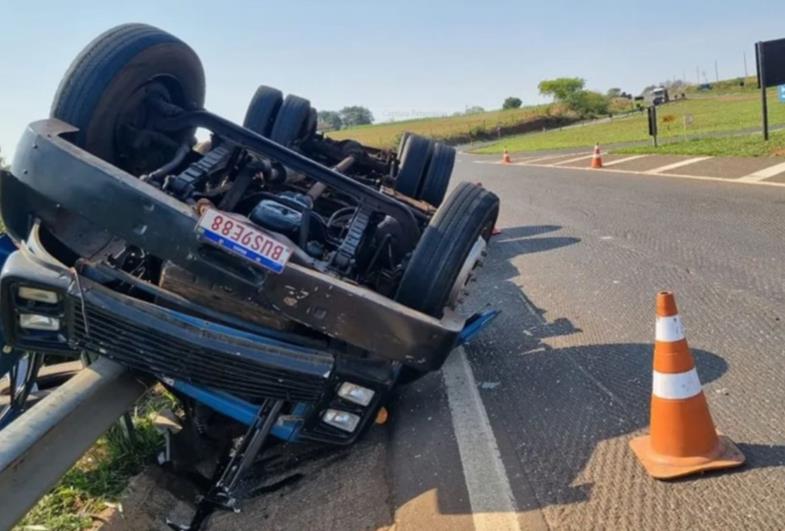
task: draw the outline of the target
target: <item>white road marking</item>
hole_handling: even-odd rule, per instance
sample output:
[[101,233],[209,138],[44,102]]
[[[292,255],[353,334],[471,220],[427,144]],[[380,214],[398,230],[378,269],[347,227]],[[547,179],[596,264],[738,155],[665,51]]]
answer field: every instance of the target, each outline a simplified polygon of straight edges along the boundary
[[649,156],[647,155],[634,155],[628,157],[608,162],[603,164],[604,167],[614,166],[615,165],[630,161],[635,160]]
[[556,159],[561,157],[573,155],[578,155],[578,153],[564,153],[560,154],[553,154],[545,156],[539,156],[526,162],[530,163],[539,163],[548,160]]
[[670,164],[660,167],[648,170],[644,173],[656,174],[679,168],[685,166],[694,164],[703,161],[713,158],[708,156],[703,157],[696,157],[689,159]]
[[738,182],[757,182],[780,174],[785,172],[785,163],[781,163],[757,171],[741,178],[737,179]]
[[474,526],[477,531],[521,531],[517,515],[516,506],[510,485],[488,417],[487,413],[478,391],[477,384],[463,348],[458,347],[449,357],[442,368],[442,374],[447,394],[455,436],[457,441],[466,485],[472,512]]
[[563,161],[560,161],[553,164],[553,166],[558,166],[575,162],[592,158],[594,154],[587,154],[589,155],[585,155],[578,157],[574,158]]
[[[741,181],[737,179],[732,179],[717,177],[693,175],[668,173],[666,174],[653,174],[647,171],[616,169],[607,168],[595,169],[587,167],[572,167],[560,168],[565,170],[588,171],[595,173],[600,172],[649,176],[653,176],[669,178],[687,179],[751,185],[758,185],[778,187],[785,187],[785,183],[775,182],[763,180],[759,181]],[[552,165],[540,164],[530,164],[534,167],[552,168],[558,168]],[[488,162],[474,160],[475,163],[486,163]],[[525,164],[519,166],[525,166]]]

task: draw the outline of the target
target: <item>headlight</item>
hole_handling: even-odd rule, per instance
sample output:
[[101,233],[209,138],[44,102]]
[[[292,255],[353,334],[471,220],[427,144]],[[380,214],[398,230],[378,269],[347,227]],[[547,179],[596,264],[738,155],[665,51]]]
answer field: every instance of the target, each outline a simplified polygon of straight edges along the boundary
[[348,412],[332,409],[327,409],[322,416],[322,420],[327,424],[350,433],[355,430],[360,421],[360,416]]
[[59,318],[38,314],[27,313],[19,315],[19,326],[24,329],[30,330],[51,331],[56,331],[60,330],[60,320]]
[[58,295],[56,292],[44,289],[27,286],[20,286],[17,293],[19,298],[27,300],[51,304],[56,304],[60,301]]
[[338,391],[338,395],[342,398],[354,403],[365,407],[369,405],[373,398],[375,393],[373,390],[348,382],[343,382]]

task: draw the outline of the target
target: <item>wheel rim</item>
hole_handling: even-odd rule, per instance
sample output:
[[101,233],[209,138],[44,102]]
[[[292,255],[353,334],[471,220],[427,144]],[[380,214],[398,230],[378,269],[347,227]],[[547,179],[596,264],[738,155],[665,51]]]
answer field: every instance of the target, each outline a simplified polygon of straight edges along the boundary
[[482,265],[482,261],[487,253],[487,241],[483,236],[479,236],[470,250],[458,274],[450,292],[447,303],[447,307],[454,310],[457,306],[461,304],[467,292],[466,287],[473,278],[473,273],[476,268]]
[[30,393],[34,391],[36,386],[36,376],[41,364],[42,359],[41,354],[26,352],[17,357],[16,361],[12,362],[6,374],[0,377],[0,414],[0,430],[6,426],[23,412]]

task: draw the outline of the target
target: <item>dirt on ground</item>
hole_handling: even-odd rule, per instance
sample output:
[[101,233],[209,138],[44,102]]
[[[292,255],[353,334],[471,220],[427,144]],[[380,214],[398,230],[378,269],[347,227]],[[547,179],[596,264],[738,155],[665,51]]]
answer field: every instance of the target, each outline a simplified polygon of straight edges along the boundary
[[[278,445],[267,451],[249,473],[250,478],[243,487],[251,495],[242,501],[240,513],[215,511],[203,529],[216,531],[264,529],[282,530],[321,529],[388,529],[393,522],[386,468],[386,426],[373,426],[362,441],[351,447],[339,448],[313,444],[291,445]],[[189,522],[195,508],[194,501],[199,493],[193,482],[154,464],[130,481],[120,504],[103,516],[106,521],[101,528],[105,531],[129,531],[141,529],[168,531],[167,519],[182,524]]]

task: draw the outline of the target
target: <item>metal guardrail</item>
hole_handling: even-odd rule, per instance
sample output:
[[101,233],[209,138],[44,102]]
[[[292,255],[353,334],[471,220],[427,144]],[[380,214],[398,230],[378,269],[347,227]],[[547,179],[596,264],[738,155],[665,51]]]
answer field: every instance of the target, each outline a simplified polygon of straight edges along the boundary
[[0,529],[9,529],[46,493],[114,422],[133,405],[148,386],[121,366],[105,358],[100,358],[57,389],[0,432]]

